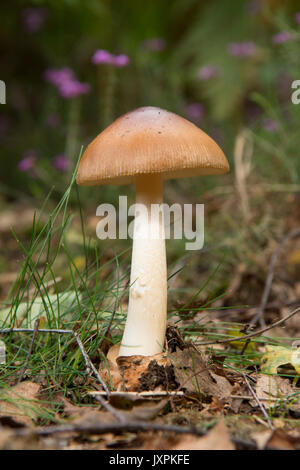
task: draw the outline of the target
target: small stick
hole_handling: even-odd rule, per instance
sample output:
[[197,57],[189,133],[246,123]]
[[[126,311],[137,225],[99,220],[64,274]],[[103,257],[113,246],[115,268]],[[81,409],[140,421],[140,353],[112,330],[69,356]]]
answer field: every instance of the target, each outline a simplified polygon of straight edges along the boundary
[[38,328],[40,323],[40,318],[38,318],[37,320],[36,318],[34,325],[33,334],[29,350],[24,364],[22,369],[21,370],[19,378],[17,382],[18,385],[21,382],[28,365],[28,363],[32,353],[35,340],[38,332]]
[[[179,396],[184,396],[184,392],[182,391],[154,391],[132,392],[127,392],[111,391],[110,394],[111,397],[116,397],[141,398],[145,398],[149,397],[151,398],[166,397],[170,396],[174,397]],[[86,394],[95,397],[100,395],[101,396],[105,395],[105,392],[101,391],[90,391]]]
[[25,429],[16,432],[17,435],[23,436],[32,434],[42,436],[58,433],[73,432],[85,432],[100,435],[109,432],[122,432],[126,431],[128,432],[151,431],[162,431],[179,433],[184,434],[192,434],[201,436],[205,434],[203,431],[194,426],[187,427],[183,427],[176,425],[167,425],[156,423],[152,423],[141,421],[130,421],[120,423],[115,422],[107,423],[102,423],[100,422],[96,423],[82,424],[78,423],[63,425],[56,425],[40,428]]
[[82,342],[77,333],[73,331],[73,335],[75,338],[77,342],[79,348],[85,361],[87,374],[91,371],[93,372],[95,376],[102,386],[108,396],[110,393],[106,385],[101,378],[97,370],[91,361],[84,347]]
[[[289,401],[289,398],[284,397],[278,398],[273,397],[271,398],[260,398],[260,401],[264,401],[277,403],[275,402],[277,401]],[[236,399],[249,400],[253,400],[253,396],[241,395],[231,395],[228,397]]]
[[247,386],[250,392],[258,405],[267,421],[270,428],[273,432],[274,428],[272,422],[269,416],[266,411],[265,407],[264,406],[260,401],[254,390],[250,384],[245,374],[242,373],[243,376]]
[[[75,339],[85,361],[86,366],[87,370],[92,370],[97,379],[100,382],[108,397],[110,393],[105,383],[102,379],[94,366],[89,358],[81,341],[77,333],[72,330],[54,329],[42,329],[36,330],[40,333],[68,334],[72,335]],[[15,332],[17,333],[21,332],[26,333],[34,332],[34,329],[30,328],[5,328],[0,330],[0,334],[3,334]]]
[[[91,370],[104,389],[108,398],[109,398],[110,392],[105,383],[100,376],[97,370],[91,361],[84,347],[82,342],[77,333],[72,330],[52,329],[40,329],[36,328],[36,333],[47,333],[64,334],[68,334],[72,335],[75,339],[85,361],[87,371]],[[124,416],[116,410],[103,398],[99,395],[98,400],[105,409],[110,413],[121,423],[125,420]],[[34,334],[35,329],[27,328],[5,328],[0,330],[0,334],[15,332],[33,332]]]
[[[300,311],[300,307],[299,307],[293,311],[289,314],[280,320],[274,323],[267,327],[261,329],[256,332],[246,335],[243,336],[226,339],[218,339],[211,341],[197,342],[193,343],[198,346],[199,345],[206,345],[215,344],[226,343],[244,340],[258,336],[267,331],[283,323]],[[0,332],[1,334],[1,329]]]
[[[79,424],[57,425],[41,428],[27,428],[18,430],[14,433],[16,437],[24,437],[32,435],[39,436],[45,436],[60,433],[73,432],[95,434],[101,435],[110,432],[114,433],[129,432],[139,432],[154,431],[171,432],[179,434],[190,434],[198,436],[205,436],[207,433],[194,426],[187,427],[183,427],[176,425],[167,425],[156,423],[151,423],[140,421],[130,421],[122,423],[107,423]],[[257,449],[256,444],[233,437],[230,440],[238,446],[249,449]]]

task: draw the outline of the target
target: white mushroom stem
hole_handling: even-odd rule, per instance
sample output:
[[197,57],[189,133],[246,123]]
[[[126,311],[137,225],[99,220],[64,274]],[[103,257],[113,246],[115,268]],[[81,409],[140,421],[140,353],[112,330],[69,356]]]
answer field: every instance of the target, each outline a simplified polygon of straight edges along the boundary
[[137,177],[136,186],[136,202],[133,244],[128,313],[119,355],[124,356],[139,355],[150,356],[162,352],[165,338],[167,307],[167,276],[164,222],[162,210],[157,210],[163,199],[162,182],[160,175],[142,175]]

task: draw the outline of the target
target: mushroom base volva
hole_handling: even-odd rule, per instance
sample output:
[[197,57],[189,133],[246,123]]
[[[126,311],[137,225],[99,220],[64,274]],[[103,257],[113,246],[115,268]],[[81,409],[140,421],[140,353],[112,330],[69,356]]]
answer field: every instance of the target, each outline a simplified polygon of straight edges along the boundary
[[107,355],[107,363],[104,363],[100,371],[107,384],[120,391],[128,391],[135,392],[159,390],[176,390],[178,385],[175,379],[174,369],[166,353],[161,353],[151,356],[134,355],[132,356],[119,356],[119,345],[115,345],[109,351]]

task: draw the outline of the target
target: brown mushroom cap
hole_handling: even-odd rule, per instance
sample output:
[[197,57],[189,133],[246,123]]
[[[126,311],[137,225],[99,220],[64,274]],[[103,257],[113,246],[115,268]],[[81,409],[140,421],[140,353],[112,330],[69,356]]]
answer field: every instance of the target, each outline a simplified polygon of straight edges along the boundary
[[218,145],[205,133],[189,121],[173,113],[154,107],[143,107],[121,116],[96,137],[86,149],[79,164],[76,182],[81,185],[122,184],[135,182],[138,175],[155,174],[160,173],[163,179],[179,178],[209,174],[217,174],[229,171],[229,166],[224,154]]

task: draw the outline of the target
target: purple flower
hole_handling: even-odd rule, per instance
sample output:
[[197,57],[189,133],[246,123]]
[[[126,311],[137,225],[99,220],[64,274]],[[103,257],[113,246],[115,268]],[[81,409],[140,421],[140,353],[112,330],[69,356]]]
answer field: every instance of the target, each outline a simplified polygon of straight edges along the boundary
[[52,161],[53,166],[58,170],[64,172],[68,170],[70,163],[68,159],[64,154],[59,154],[61,155],[56,156]]
[[164,50],[166,46],[166,42],[165,39],[161,38],[154,38],[143,41],[141,44],[141,46],[150,51],[160,52]]
[[233,43],[229,44],[228,47],[228,53],[233,56],[240,57],[249,57],[253,56],[256,52],[256,46],[253,42],[249,41],[250,42]]
[[92,63],[96,65],[107,64],[112,65],[118,67],[123,67],[128,65],[130,61],[129,57],[127,55],[123,54],[118,55],[114,55],[109,52],[101,49],[96,51],[92,57]]
[[291,40],[292,36],[291,35],[288,31],[281,31],[281,32],[277,34],[272,36],[272,43],[277,45],[280,44],[284,43],[290,40]]
[[295,20],[297,24],[300,24],[300,11],[298,12],[297,12],[295,16]]
[[277,131],[279,127],[278,122],[272,119],[268,118],[266,118],[263,122],[261,127],[269,132],[275,132]]
[[113,65],[115,65],[117,67],[123,67],[128,65],[130,61],[128,56],[124,54],[122,54],[114,57],[113,61]]
[[44,77],[47,82],[54,84],[57,88],[60,94],[64,98],[69,99],[74,98],[78,96],[83,94],[87,94],[90,90],[90,85],[87,83],[82,83],[77,80],[75,76],[73,71],[69,68],[64,68],[60,69],[47,69],[44,74]]
[[219,73],[219,68],[213,65],[207,65],[200,68],[197,73],[199,79],[203,81],[210,80],[208,79],[215,78]]
[[83,94],[85,94],[89,93],[90,89],[90,85],[87,83],[82,83],[76,80],[71,80],[73,81],[67,81],[61,84],[58,88],[58,90],[60,94],[63,98],[70,99],[74,98]]
[[44,77],[46,81],[53,84],[58,87],[59,86],[65,83],[76,79],[73,71],[69,68],[65,67],[66,68],[58,69],[47,69],[44,73]]
[[26,152],[25,151],[24,157],[18,164],[18,166],[19,170],[23,172],[27,172],[31,170],[34,166],[37,158],[36,155],[36,153],[34,149],[31,149]]
[[202,104],[198,103],[190,103],[185,107],[186,114],[190,120],[196,122],[200,120],[203,117],[204,113],[204,108]]
[[113,64],[113,61],[114,57],[112,54],[105,50],[99,49],[101,50],[97,50],[92,57],[92,63],[96,65],[105,64]]
[[46,9],[42,7],[29,7],[24,9],[22,13],[22,17],[23,29],[28,33],[33,33],[38,31],[42,28],[45,21],[48,15],[48,13]]

